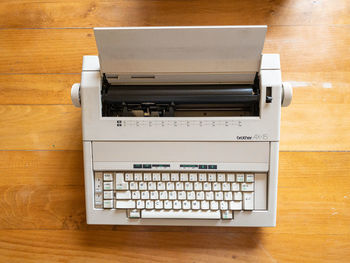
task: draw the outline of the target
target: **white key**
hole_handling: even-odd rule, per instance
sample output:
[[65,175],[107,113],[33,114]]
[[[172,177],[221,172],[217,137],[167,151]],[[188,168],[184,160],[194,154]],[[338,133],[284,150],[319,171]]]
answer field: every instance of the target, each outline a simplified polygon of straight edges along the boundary
[[244,174],[236,174],[236,182],[244,182]]
[[211,201],[210,204],[210,209],[213,210],[218,210],[219,209],[219,205],[217,201]]
[[242,201],[242,192],[234,192],[234,200],[240,201],[241,199]]
[[133,174],[131,173],[125,173],[125,181],[133,181]]
[[223,211],[221,212],[222,218],[223,219],[228,220],[233,218],[232,211],[225,210],[227,211]]
[[190,191],[188,192],[187,193],[187,199],[190,200],[195,200],[195,192],[194,191]]
[[186,192],[184,191],[179,191],[178,194],[178,199],[181,200],[186,200]]
[[140,199],[140,191],[132,191],[132,199]]
[[222,190],[225,191],[230,191],[231,189],[230,190],[231,186],[230,188],[230,183],[225,182],[223,183],[222,184]]
[[168,196],[167,191],[162,191],[160,192],[159,193],[159,199],[162,200],[168,199]]
[[194,190],[197,191],[202,191],[203,190],[203,186],[201,182],[195,182],[194,185]]
[[229,209],[232,210],[242,210],[242,201],[230,201],[229,204]]
[[208,176],[208,181],[213,182],[217,181],[216,180],[216,174],[214,173],[209,173]]
[[204,191],[211,191],[211,183],[205,182],[203,186]]
[[187,200],[186,200],[182,202],[182,206],[184,210],[188,210],[191,209],[191,202]]
[[214,183],[213,184],[213,191],[221,191],[221,183],[216,182]]
[[122,173],[116,173],[115,178],[115,182],[116,190],[128,190],[128,182],[127,184],[124,180],[124,174]]
[[228,208],[228,203],[225,201],[221,201],[220,204],[220,210],[227,210]]
[[130,182],[129,185],[130,190],[138,190],[138,183],[134,182]]
[[142,210],[141,213],[141,217],[144,218],[153,218],[174,219],[184,219],[182,218],[189,219],[211,219],[216,220],[221,218],[220,210],[216,211],[205,211],[199,210],[195,211],[177,210],[146,210]]
[[205,201],[201,201],[201,209],[204,210],[208,210],[210,206],[210,203],[208,201],[204,200]]
[[182,209],[181,201],[177,200],[176,199],[173,203],[173,209],[178,210]]
[[174,181],[172,182],[176,181],[175,182],[178,181],[179,181],[179,174],[177,173],[171,173],[171,181]]
[[162,173],[161,178],[162,176],[162,181],[170,181],[170,174],[168,173]]
[[135,173],[134,176],[134,180],[137,181],[142,181],[143,180],[142,175],[142,173]]
[[215,192],[215,200],[223,200],[223,192]]
[[254,191],[254,183],[242,183],[241,186],[241,191]]
[[252,193],[243,193],[243,209],[246,210],[253,210],[254,208],[254,194]]
[[104,199],[113,199],[113,191],[104,191]]
[[147,183],[143,182],[139,182],[139,190],[147,190]]
[[180,176],[180,181],[188,181],[188,174],[186,173],[181,173]]
[[179,191],[185,190],[184,189],[184,184],[181,182],[176,182],[175,187],[176,185],[176,190]]
[[167,187],[166,185],[167,190],[175,190],[175,189],[174,185],[175,186],[174,182],[167,182]]
[[128,210],[128,217],[131,218],[140,218],[140,211],[138,210],[132,209],[134,210]]
[[116,203],[116,208],[119,209],[134,209],[136,205],[135,206],[135,201],[131,200],[117,200]]
[[158,199],[158,191],[151,191],[150,194],[150,199],[154,200]]
[[148,190],[156,190],[156,183],[154,182],[148,182]]
[[159,200],[156,200],[155,203],[155,209],[163,209],[163,201]]
[[224,200],[229,200],[229,201],[233,200],[232,192],[224,192]]
[[137,200],[136,207],[137,205],[137,209],[144,209],[145,207],[145,201],[141,200]]
[[207,175],[204,173],[200,173],[199,176],[199,180],[200,182],[204,182],[207,181]]
[[113,181],[113,174],[111,173],[104,173],[103,176],[104,181]]
[[189,176],[189,180],[193,182],[196,181],[197,181],[197,174],[195,173],[190,173]]
[[249,182],[254,182],[254,174],[246,174],[246,182],[251,183]]
[[205,193],[206,195],[205,199],[208,200],[214,200],[214,193],[212,192],[207,192]]
[[157,185],[157,190],[165,190],[166,189],[165,185],[166,186],[164,182],[158,182]]
[[193,183],[189,182],[186,182],[185,185],[185,190],[188,191],[192,191],[193,189]]
[[227,182],[234,182],[235,180],[235,175],[233,174],[227,174]]
[[131,199],[131,192],[129,191],[117,191],[116,194],[116,199]]
[[196,201],[192,201],[192,210],[199,210],[200,208],[200,201],[198,201],[194,200]]
[[166,200],[164,202],[164,209],[172,209],[172,201]]
[[144,181],[151,181],[152,180],[152,176],[151,173],[144,173]]
[[161,176],[160,173],[153,173],[152,175],[153,181],[160,181]]
[[146,202],[146,209],[154,209],[154,201],[148,200]]
[[108,190],[113,190],[113,182],[104,182],[103,185],[103,187],[105,191]]
[[101,206],[103,203],[103,198],[102,193],[95,193],[95,205],[97,206]]
[[217,181],[220,182],[225,182],[225,174],[221,173],[218,173],[217,176]]
[[104,200],[103,205],[103,207],[108,209],[113,208],[113,200]]
[[239,191],[240,189],[240,185],[237,183],[232,183],[231,186],[231,191]]
[[102,175],[102,173],[98,172],[96,173],[95,174],[95,192],[102,192],[103,188]]
[[145,199],[143,200],[148,199],[149,199],[149,192],[147,191],[142,191],[141,194],[141,199]]
[[199,200],[204,200],[204,196],[205,196],[203,191],[199,191],[201,192],[196,192],[196,199]]
[[173,200],[177,199],[177,195],[176,191],[170,191],[169,193],[168,191],[169,200]]

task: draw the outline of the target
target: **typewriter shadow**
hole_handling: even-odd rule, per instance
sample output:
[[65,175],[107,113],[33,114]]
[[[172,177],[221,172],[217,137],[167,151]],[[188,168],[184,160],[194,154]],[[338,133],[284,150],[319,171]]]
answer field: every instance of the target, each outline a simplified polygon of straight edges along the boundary
[[[216,254],[220,253],[224,253],[226,257],[235,258],[240,254],[249,252],[251,250],[259,250],[260,238],[262,234],[262,229],[258,228],[206,227],[162,226],[109,226],[87,226],[88,231],[84,231],[85,235],[84,241],[86,246],[106,248],[106,244],[109,249],[122,251],[126,252],[139,251],[141,246],[143,253],[152,255],[152,253],[169,255],[170,252],[175,251],[179,253],[189,253],[193,254],[198,253],[202,255],[208,253]],[[95,240],[99,242],[91,243],[91,240]]]

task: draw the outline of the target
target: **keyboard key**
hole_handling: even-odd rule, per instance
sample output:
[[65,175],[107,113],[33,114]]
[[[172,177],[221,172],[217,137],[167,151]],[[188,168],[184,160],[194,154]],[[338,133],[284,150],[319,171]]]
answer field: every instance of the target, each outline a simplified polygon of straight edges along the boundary
[[148,190],[156,190],[156,182],[148,182]]
[[246,182],[250,183],[248,182],[254,182],[254,174],[246,174]]
[[125,173],[125,181],[133,181],[133,174],[131,173]]
[[104,173],[103,176],[103,180],[106,181],[113,181],[113,174],[111,173]]
[[207,175],[204,173],[200,173],[199,176],[199,180],[200,182],[204,182],[207,181]]
[[231,174],[227,174],[227,182],[234,182],[235,180],[235,175],[230,173]]
[[199,200],[204,200],[205,195],[203,191],[199,191],[201,192],[196,192],[196,199]]
[[210,205],[209,201],[203,200],[205,201],[201,201],[201,209],[204,210],[209,210],[210,206]]
[[177,173],[171,173],[171,180],[172,182],[176,182],[179,181],[179,174]]
[[134,176],[134,180],[137,181],[142,181],[143,180],[142,177],[142,173],[135,173]]
[[157,185],[157,190],[165,190],[166,188],[166,186],[164,182],[158,182]]
[[142,191],[141,194],[141,199],[145,200],[148,199],[149,199],[149,192],[147,191]]
[[146,209],[154,209],[154,202],[151,200],[147,200],[146,203]]
[[141,213],[141,217],[144,218],[154,218],[175,219],[183,219],[181,218],[188,219],[220,219],[221,217],[220,211],[204,211],[200,210],[196,211],[176,210],[146,210],[142,210]]
[[180,181],[188,181],[188,174],[186,173],[181,173],[180,176]]
[[242,183],[241,186],[241,191],[254,191],[254,183]]
[[122,173],[116,173],[115,178],[115,182],[116,190],[128,190],[128,182],[127,184],[124,180],[124,174]]
[[144,181],[151,181],[152,180],[152,176],[151,173],[144,173]]
[[222,211],[221,214],[222,217],[221,218],[225,220],[229,220],[233,218],[233,216],[232,211],[225,210],[227,211]]
[[216,174],[214,173],[209,173],[208,176],[208,181],[211,182],[215,182],[216,180]]
[[220,210],[227,210],[228,208],[228,203],[225,201],[220,201]]
[[236,182],[244,182],[244,174],[236,174]]
[[98,208],[103,208],[101,207],[103,203],[103,198],[102,193],[95,193],[95,207]]
[[200,208],[200,202],[198,201],[192,201],[192,210],[199,210]]
[[242,210],[242,201],[230,201],[229,204],[229,209],[232,210]]
[[218,173],[217,176],[217,181],[220,182],[225,182],[225,174],[223,173]]
[[229,201],[233,200],[233,197],[232,192],[225,192],[224,195],[224,200],[229,200]]
[[173,208],[174,210],[178,210],[182,209],[181,201],[177,200],[176,199],[173,203]]
[[162,173],[161,177],[162,175],[162,181],[170,181],[170,174],[168,173]]
[[243,209],[246,210],[253,210],[254,208],[254,194],[252,193],[243,193]]
[[159,199],[158,196],[158,191],[151,191],[150,194],[150,199],[154,200],[158,200]]
[[196,180],[197,182],[197,174],[195,173],[190,173],[189,176],[189,181],[195,182]]
[[185,190],[188,191],[192,191],[193,189],[193,183],[189,182],[186,182],[185,185]]
[[206,191],[211,191],[211,183],[205,182],[203,185],[203,190]]
[[104,199],[113,199],[113,191],[104,191]]
[[166,200],[164,202],[164,209],[172,209],[172,201]]
[[181,200],[186,200],[186,192],[184,191],[179,191],[178,194],[178,199]]
[[182,182],[176,182],[175,186],[177,191],[181,191],[184,190],[184,183]]
[[104,182],[103,185],[103,187],[105,191],[108,190],[113,190],[113,182]]
[[205,199],[208,200],[214,200],[214,192],[206,192],[205,195],[206,195]]
[[218,210],[219,208],[219,203],[216,201],[211,201],[210,204],[210,209],[213,210]]
[[103,208],[109,209],[113,208],[113,200],[104,200],[103,203]]
[[162,200],[168,199],[168,194],[167,193],[169,192],[165,191],[161,191],[160,193],[159,191],[159,199]]
[[138,190],[138,183],[136,182],[130,182],[129,185],[130,190]]
[[187,199],[190,200],[195,200],[195,192],[194,191],[190,191],[188,192],[187,193]]
[[203,189],[203,184],[200,182],[195,182],[194,185],[194,190],[197,191],[202,191]]
[[94,183],[95,188],[95,192],[102,192],[103,189],[102,174],[101,172],[96,172],[95,175],[95,185]]
[[155,209],[163,209],[163,201],[159,200],[156,200],[155,203]]
[[236,192],[232,193],[234,194],[234,200],[239,200],[237,201],[242,200],[242,192]]
[[140,191],[132,191],[132,199],[140,199],[140,195],[141,197],[140,192]]
[[160,177],[161,177],[160,173],[153,173],[152,178],[153,176],[153,181],[160,181]]
[[170,191],[169,193],[168,191],[168,196],[169,200],[173,200],[177,199],[177,195],[176,191]]
[[175,190],[175,186],[174,182],[167,182],[167,187],[166,185],[167,190]]
[[225,182],[223,183],[222,184],[222,191],[230,191],[231,190],[230,183]]
[[140,218],[141,215],[139,210],[132,209],[134,210],[128,210],[128,217],[132,219],[135,218]]
[[143,182],[139,182],[139,190],[147,190],[147,183]]
[[232,183],[231,186],[231,191],[239,191],[240,190],[240,186],[239,183]]
[[182,202],[182,206],[184,210],[188,210],[191,209],[191,202],[187,200],[186,200]]
[[221,192],[215,192],[215,200],[223,200],[223,193]]
[[116,208],[119,209],[134,209],[136,207],[135,202],[136,201],[130,200],[117,200],[116,203]]
[[141,200],[137,200],[137,203],[136,204],[138,209],[144,209],[145,207],[145,201]]
[[221,183],[216,182],[214,183],[213,184],[213,191],[221,191]]

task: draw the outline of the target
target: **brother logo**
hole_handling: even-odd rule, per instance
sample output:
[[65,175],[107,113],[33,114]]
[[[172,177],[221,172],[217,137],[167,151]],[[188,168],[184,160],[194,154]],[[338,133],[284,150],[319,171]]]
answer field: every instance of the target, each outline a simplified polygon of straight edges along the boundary
[[237,138],[236,136],[237,140],[251,140],[252,138],[252,136],[237,136]]

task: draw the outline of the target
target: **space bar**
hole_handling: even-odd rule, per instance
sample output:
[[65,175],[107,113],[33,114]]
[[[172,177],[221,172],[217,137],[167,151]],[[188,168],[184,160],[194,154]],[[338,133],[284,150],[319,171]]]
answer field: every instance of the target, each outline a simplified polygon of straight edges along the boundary
[[208,211],[194,210],[196,211],[190,210],[142,210],[141,217],[144,218],[151,218],[156,219],[154,218],[171,219],[220,219],[220,211]]

